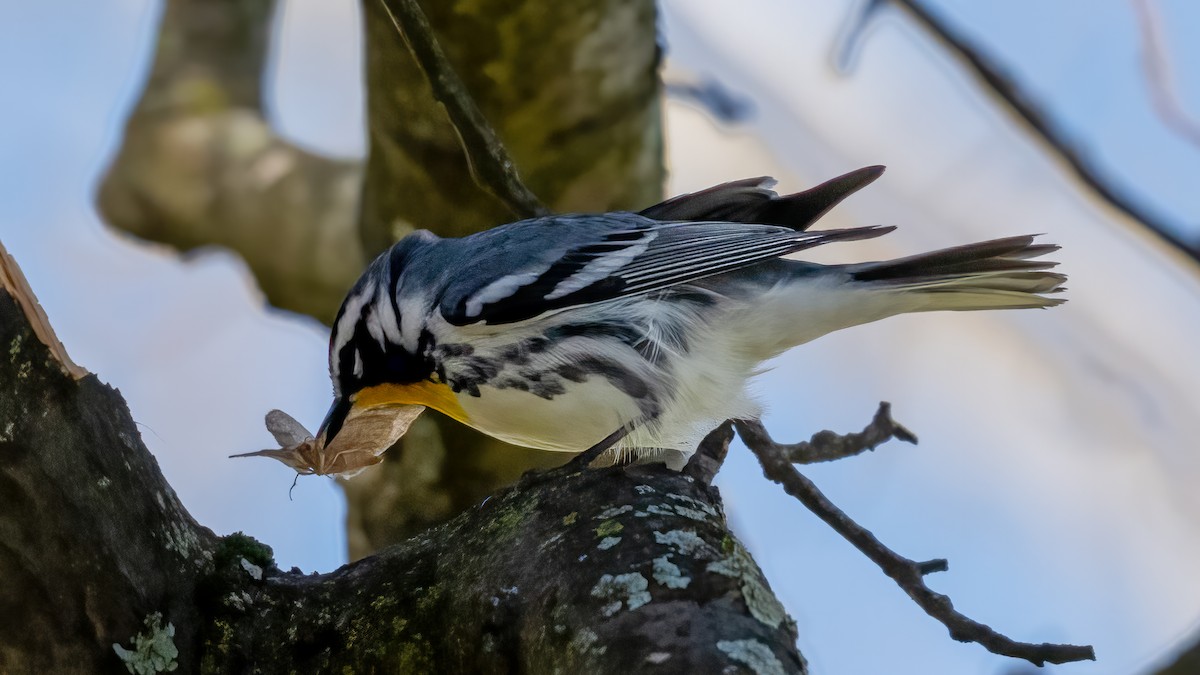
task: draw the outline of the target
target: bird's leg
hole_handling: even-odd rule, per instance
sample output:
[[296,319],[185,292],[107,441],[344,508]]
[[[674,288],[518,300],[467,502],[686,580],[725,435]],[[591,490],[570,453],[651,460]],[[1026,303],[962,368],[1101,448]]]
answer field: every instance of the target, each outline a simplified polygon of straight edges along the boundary
[[532,470],[525,473],[518,484],[522,487],[528,487],[556,477],[563,476],[586,470],[594,460],[613,447],[631,432],[632,427],[628,425],[623,425],[600,441],[559,467],[543,471]]
[[586,468],[603,453],[610,449],[629,434],[632,429],[628,426],[622,426],[588,449],[573,458],[560,468],[569,472],[580,471]]

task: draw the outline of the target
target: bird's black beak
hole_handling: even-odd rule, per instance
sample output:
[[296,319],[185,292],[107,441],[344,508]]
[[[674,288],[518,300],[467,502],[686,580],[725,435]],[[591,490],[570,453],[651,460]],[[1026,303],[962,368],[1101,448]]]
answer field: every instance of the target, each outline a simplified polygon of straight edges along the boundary
[[316,438],[321,441],[321,447],[326,447],[341,430],[352,408],[352,403],[349,396],[338,396],[333,402],[318,431]]
[[322,449],[329,448],[342,435],[338,448],[345,446],[358,448],[379,445],[384,449],[398,440],[414,421],[425,409],[424,405],[409,403],[405,388],[391,385],[377,385],[339,396],[335,399],[319,429],[316,438]]

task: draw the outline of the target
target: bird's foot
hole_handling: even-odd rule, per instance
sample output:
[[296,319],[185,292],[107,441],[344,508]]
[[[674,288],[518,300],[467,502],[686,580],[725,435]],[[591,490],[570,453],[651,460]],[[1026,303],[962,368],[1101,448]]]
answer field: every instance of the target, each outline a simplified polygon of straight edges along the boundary
[[517,484],[519,489],[525,489],[539,485],[543,483],[576,474],[588,469],[592,463],[622,439],[629,434],[630,429],[623,426],[596,444],[569,460],[561,466],[554,468],[542,470],[533,469],[523,474]]

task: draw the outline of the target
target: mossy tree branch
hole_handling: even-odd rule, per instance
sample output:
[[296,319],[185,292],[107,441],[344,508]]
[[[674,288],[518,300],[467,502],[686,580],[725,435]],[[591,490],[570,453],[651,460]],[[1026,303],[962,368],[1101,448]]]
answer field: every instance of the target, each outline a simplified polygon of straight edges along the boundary
[[125,665],[133,672],[344,672],[561,672],[626,673],[655,665],[665,672],[744,672],[764,664],[775,672],[805,673],[804,661],[795,648],[796,631],[749,555],[728,529],[716,490],[698,479],[660,467],[592,470],[504,490],[446,524],[330,574],[312,575],[277,570],[266,547],[240,535],[218,538],[192,520],[158,470],[118,393],[91,375],[75,380],[39,340],[20,305],[0,288],[0,341],[9,351],[0,364],[0,588],[0,672],[113,672]]

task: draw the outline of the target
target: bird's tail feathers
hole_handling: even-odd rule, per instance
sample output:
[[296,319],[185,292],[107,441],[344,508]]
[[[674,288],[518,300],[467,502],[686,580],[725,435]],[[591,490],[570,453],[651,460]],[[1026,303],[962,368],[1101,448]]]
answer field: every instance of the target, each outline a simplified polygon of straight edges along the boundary
[[950,248],[894,260],[850,265],[846,269],[854,280],[905,292],[910,299],[921,299],[913,311],[1043,308],[1062,304],[1066,299],[1050,297],[1064,290],[1065,275],[1047,271],[1059,263],[1038,259],[1043,255],[1057,251],[1059,246],[1033,243],[1036,234],[994,240]]

